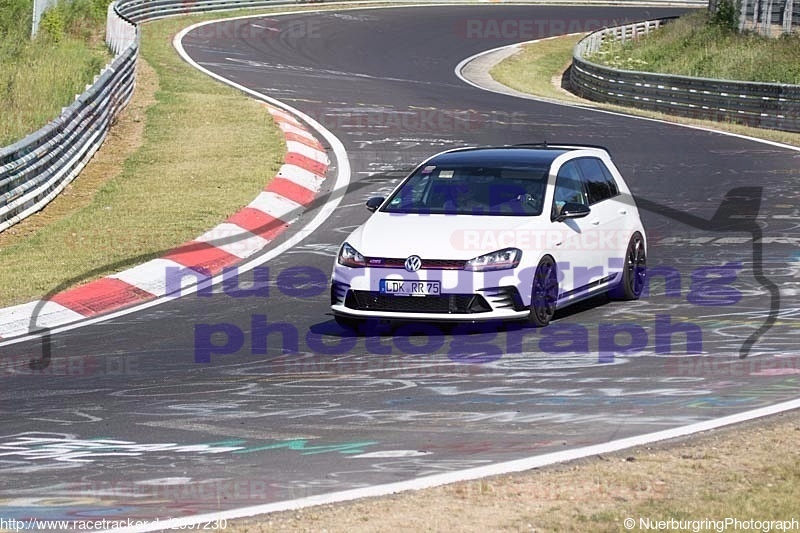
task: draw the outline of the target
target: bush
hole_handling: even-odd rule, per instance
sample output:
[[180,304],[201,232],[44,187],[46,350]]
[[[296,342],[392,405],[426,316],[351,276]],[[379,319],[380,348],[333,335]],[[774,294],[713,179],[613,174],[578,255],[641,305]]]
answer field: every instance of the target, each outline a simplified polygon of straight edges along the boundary
[[66,33],[66,25],[62,11],[56,7],[48,10],[44,12],[40,21],[38,38],[45,38],[50,40],[55,43],[60,43],[63,39]]
[[105,21],[107,7],[110,0],[62,0],[46,11],[43,16],[40,26],[40,30],[45,37],[59,43],[65,35],[85,40],[90,38],[93,29]]
[[110,57],[103,41],[107,0],[64,0],[44,13],[36,40],[30,38],[33,0],[0,0],[0,110],[0,147],[16,141],[55,118],[63,107],[70,104],[76,94],[81,93],[100,71]]
[[716,10],[711,15],[709,22],[711,24],[730,31],[734,31],[738,29],[738,19],[736,6],[732,0],[719,0],[716,6]]

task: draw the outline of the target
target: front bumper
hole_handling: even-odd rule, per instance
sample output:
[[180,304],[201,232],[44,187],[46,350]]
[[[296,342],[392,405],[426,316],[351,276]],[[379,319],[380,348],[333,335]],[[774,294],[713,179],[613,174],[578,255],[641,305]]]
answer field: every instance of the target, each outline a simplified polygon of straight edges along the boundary
[[[394,320],[442,321],[451,322],[472,322],[496,320],[516,320],[526,318],[529,312],[515,286],[473,287],[472,283],[448,285],[445,280],[442,284],[442,295],[404,296],[381,293],[378,280],[410,274],[392,269],[373,271],[375,276],[350,277],[352,270],[344,269],[344,276],[335,270],[331,290],[331,308],[335,315],[360,318],[376,318]],[[420,271],[420,279],[432,280],[436,274]]]

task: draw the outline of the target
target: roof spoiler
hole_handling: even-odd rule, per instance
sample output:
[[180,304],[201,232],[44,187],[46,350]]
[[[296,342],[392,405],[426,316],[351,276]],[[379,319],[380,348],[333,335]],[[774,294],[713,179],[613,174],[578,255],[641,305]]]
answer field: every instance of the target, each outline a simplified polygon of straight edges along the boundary
[[550,148],[555,149],[561,148],[580,149],[582,148],[599,149],[604,151],[610,155],[610,151],[606,147],[598,145],[588,144],[566,143],[551,143],[544,141],[545,142],[533,143],[523,143],[511,145],[514,147],[527,148],[541,148],[546,149]]

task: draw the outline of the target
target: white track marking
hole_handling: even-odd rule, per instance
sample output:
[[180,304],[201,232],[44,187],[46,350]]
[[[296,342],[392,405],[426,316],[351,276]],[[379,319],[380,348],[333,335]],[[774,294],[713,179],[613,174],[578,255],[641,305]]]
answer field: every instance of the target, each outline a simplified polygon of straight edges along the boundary
[[179,528],[222,520],[231,520],[275,512],[293,510],[314,506],[349,501],[362,498],[384,496],[404,491],[425,489],[452,483],[529,470],[555,464],[598,455],[607,454],[633,447],[686,436],[800,408],[800,399],[685,426],[578,448],[478,467],[403,481],[318,495],[297,499],[161,521],[153,524],[114,529],[114,533],[141,533],[170,528]]
[[[201,242],[210,242],[216,247],[230,254],[243,259],[250,256],[263,249],[268,245],[269,241],[260,236],[254,234],[232,223],[222,223],[203,234],[194,240]],[[232,241],[221,244],[217,244],[223,240],[228,240]]]
[[325,152],[308,146],[305,144],[295,141],[287,140],[286,143],[288,153],[297,153],[322,164],[328,164],[329,162],[328,158]]
[[302,209],[300,204],[274,192],[266,191],[259,194],[248,206],[252,208],[257,209],[275,218],[288,223],[297,218]]
[[7,336],[23,334],[29,330],[30,318],[33,312],[38,308],[37,315],[37,326],[44,328],[67,321],[82,320],[84,316],[55,302],[38,300],[6,308],[0,310],[0,321],[3,325],[2,334]]
[[465,77],[462,72],[469,63],[483,56],[503,50],[506,50],[570,35],[550,37],[512,44],[480,52],[463,60],[457,64],[454,70],[456,76],[464,83],[484,91],[507,96],[538,101],[550,104],[574,108],[628,118],[672,125],[695,130],[715,133],[795,151],[800,151],[800,147],[789,145],[782,143],[715,129],[713,127],[685,124],[662,119],[641,116],[603,109],[593,106],[589,101],[585,104],[572,103],[554,99],[525,94],[509,88],[508,92],[482,86]]
[[314,139],[314,136],[306,130],[290,123],[281,121],[278,124],[281,130],[286,134],[291,133],[312,140]]
[[295,165],[289,164],[283,164],[279,170],[277,176],[288,180],[307,189],[317,192],[319,190],[325,178]]
[[[109,277],[118,279],[147,292],[159,297],[163,296],[167,293],[166,286],[166,273],[171,270],[189,269],[172,260],[163,258],[158,258],[126,270],[109,276]],[[188,276],[181,279],[180,284],[182,288],[197,285],[197,280],[192,280],[192,276]]]

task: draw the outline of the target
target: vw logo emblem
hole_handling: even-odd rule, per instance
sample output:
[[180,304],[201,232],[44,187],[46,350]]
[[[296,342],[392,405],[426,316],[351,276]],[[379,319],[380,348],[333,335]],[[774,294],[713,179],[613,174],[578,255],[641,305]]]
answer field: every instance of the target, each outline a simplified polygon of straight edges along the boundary
[[419,270],[421,266],[421,259],[418,255],[413,255],[408,257],[405,261],[404,266],[406,270],[410,272],[414,272]]

